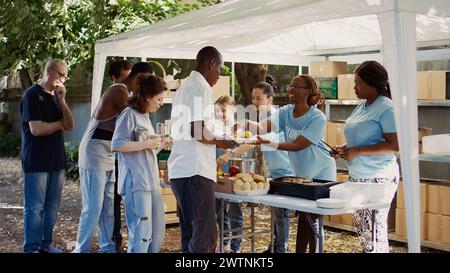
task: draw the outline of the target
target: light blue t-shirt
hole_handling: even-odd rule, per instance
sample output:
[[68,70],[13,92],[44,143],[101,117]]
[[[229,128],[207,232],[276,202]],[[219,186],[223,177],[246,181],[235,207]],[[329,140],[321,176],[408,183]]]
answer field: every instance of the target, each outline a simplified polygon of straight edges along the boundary
[[[291,167],[288,153],[285,151],[279,150],[263,145],[261,148],[269,173],[270,177],[275,178],[283,177],[288,176],[295,176],[294,172],[293,172]],[[261,136],[265,139],[278,143],[286,141],[283,131],[277,129],[277,130]],[[279,110],[273,107],[268,114],[268,118],[270,118],[272,114],[276,113]]]
[[332,181],[336,181],[336,162],[329,154],[326,147],[320,141],[323,136],[326,124],[326,117],[321,111],[312,106],[303,116],[295,118],[293,115],[294,105],[288,105],[281,108],[271,116],[271,122],[282,131],[283,131],[287,142],[293,142],[301,135],[310,141],[311,145],[300,151],[292,152],[288,152],[289,157],[292,169],[297,177],[309,177],[315,179],[327,180]]
[[[384,140],[383,133],[395,133],[396,131],[392,101],[388,98],[380,95],[370,106],[366,107],[366,100],[361,102],[346,121],[344,132],[347,144],[347,147],[355,147],[373,145],[380,143]],[[387,153],[384,155],[359,156],[347,162],[350,176],[354,178],[392,178],[398,176],[399,170],[394,153]]]

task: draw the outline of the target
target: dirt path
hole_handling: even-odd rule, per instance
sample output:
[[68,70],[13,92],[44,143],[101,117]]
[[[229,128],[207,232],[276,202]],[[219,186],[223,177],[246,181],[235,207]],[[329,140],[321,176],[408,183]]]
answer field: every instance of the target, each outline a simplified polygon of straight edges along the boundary
[[[23,202],[22,204],[23,184],[19,159],[0,158],[0,252],[22,252],[23,236]],[[54,233],[54,244],[68,252],[73,249],[77,230],[81,206],[81,199],[79,182],[67,180],[64,185],[63,194],[59,214]],[[357,246],[358,238],[352,233],[327,228],[325,232],[325,252],[361,252],[362,248]],[[162,248],[162,252],[180,252],[180,240],[179,225],[167,225],[165,239]],[[270,213],[267,207],[259,208],[256,208],[256,230],[266,230],[270,228]],[[255,247],[257,252],[261,252],[267,249],[271,237],[266,235],[257,236]],[[297,224],[294,218],[291,218],[289,246],[290,252],[295,251],[295,240]],[[391,242],[392,252],[407,252],[405,245],[400,243]],[[250,240],[244,239],[242,245],[241,252],[250,252],[251,248]],[[249,208],[244,209],[245,226],[249,226]],[[97,251],[98,247],[94,237],[93,251]],[[437,252],[439,251],[424,248],[423,252]],[[123,228],[123,234],[126,238],[125,228]],[[124,245],[126,246],[126,239]]]

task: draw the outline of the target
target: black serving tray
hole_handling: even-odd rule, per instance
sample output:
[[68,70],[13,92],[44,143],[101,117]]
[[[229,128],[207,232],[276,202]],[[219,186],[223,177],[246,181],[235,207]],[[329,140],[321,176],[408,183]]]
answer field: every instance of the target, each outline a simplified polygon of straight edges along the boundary
[[330,187],[338,184],[342,182],[313,179],[313,182],[321,183],[321,185],[308,185],[308,183],[303,183],[299,184],[283,182],[283,179],[288,177],[280,177],[270,181],[270,188],[268,193],[271,194],[285,195],[290,196],[302,198],[310,200],[315,200],[323,198],[329,198],[330,192]]

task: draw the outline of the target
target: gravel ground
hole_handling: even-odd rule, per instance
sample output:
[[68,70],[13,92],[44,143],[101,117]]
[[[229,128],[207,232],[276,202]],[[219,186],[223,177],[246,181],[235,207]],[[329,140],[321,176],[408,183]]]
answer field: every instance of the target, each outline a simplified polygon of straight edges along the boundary
[[[23,183],[20,161],[15,158],[0,158],[0,252],[21,252],[23,241],[23,202],[22,198],[23,190]],[[81,199],[79,183],[78,181],[67,180],[64,185],[61,205],[58,218],[54,232],[54,244],[68,252],[72,250],[74,246],[81,206]],[[324,252],[335,253],[362,252],[361,246],[358,246],[358,238],[353,233],[330,228],[326,228],[325,233],[325,242]],[[161,252],[180,252],[180,233],[178,224],[167,225],[165,238]],[[270,214],[267,207],[255,207],[256,221],[256,230],[266,230],[270,228]],[[270,240],[270,236],[264,235],[260,235],[256,238],[255,247],[255,252],[259,253],[267,249]],[[293,217],[291,220],[291,230],[289,242],[289,252],[295,252],[295,241],[297,224]],[[396,253],[407,252],[406,244],[395,242],[391,242],[391,251]],[[243,239],[241,252],[251,252],[251,244],[249,239]],[[245,225],[249,226],[250,221],[249,219],[250,209],[245,207],[244,212]],[[423,252],[439,252],[439,251],[431,249],[423,248]],[[124,242],[124,246],[126,249],[126,235],[125,228],[123,228]],[[94,252],[98,250],[98,246],[94,242],[93,247]]]

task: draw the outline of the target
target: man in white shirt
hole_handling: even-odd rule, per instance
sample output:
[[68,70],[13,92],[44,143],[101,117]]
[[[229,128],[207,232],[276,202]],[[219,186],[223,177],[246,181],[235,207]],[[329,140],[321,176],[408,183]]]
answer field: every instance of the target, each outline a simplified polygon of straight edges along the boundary
[[182,246],[182,251],[186,253],[211,253],[215,251],[217,235],[215,219],[215,198],[216,166],[216,146],[225,149],[231,148],[236,144],[233,140],[225,139],[213,135],[208,127],[214,119],[214,105],[212,99],[212,86],[217,83],[223,63],[222,55],[215,47],[207,46],[198,52],[196,60],[196,67],[174,98],[172,112],[172,127],[173,147],[168,162],[169,174],[173,191],[180,209],[180,222]]

